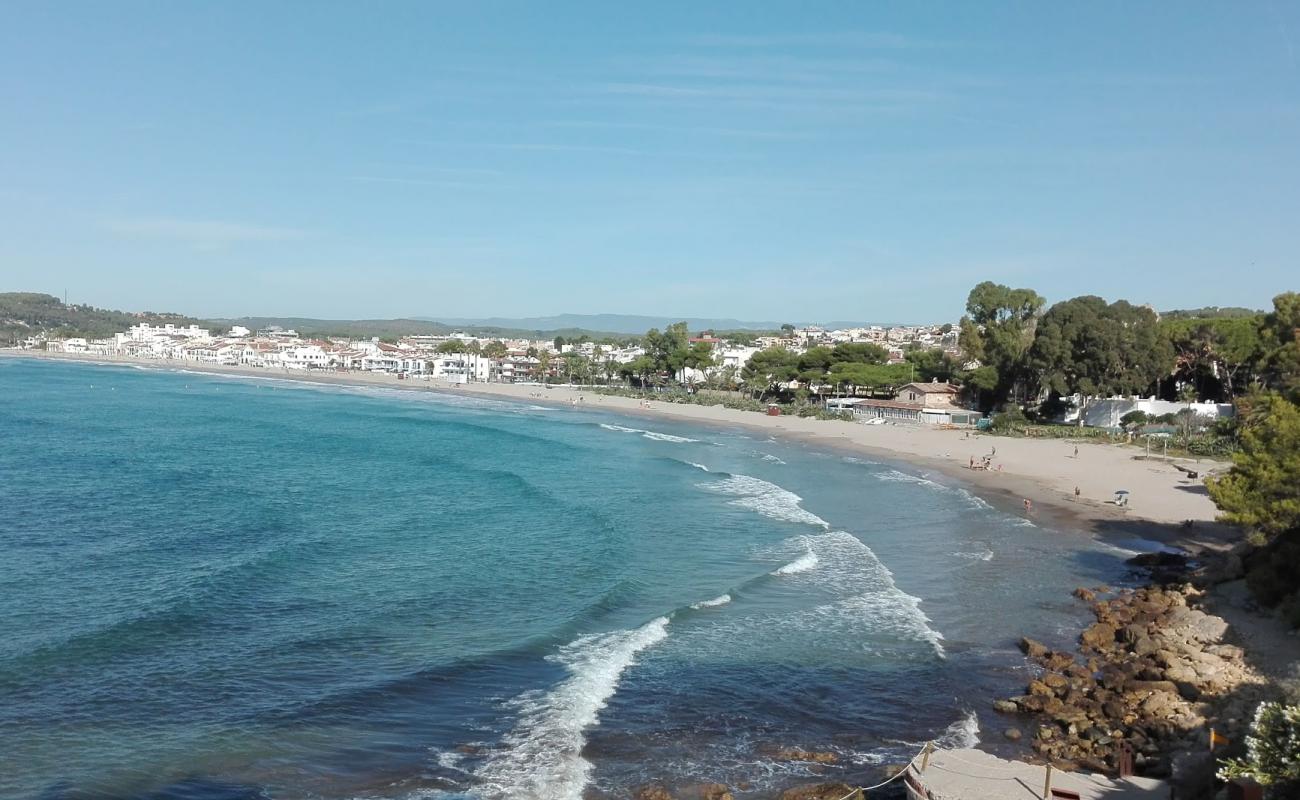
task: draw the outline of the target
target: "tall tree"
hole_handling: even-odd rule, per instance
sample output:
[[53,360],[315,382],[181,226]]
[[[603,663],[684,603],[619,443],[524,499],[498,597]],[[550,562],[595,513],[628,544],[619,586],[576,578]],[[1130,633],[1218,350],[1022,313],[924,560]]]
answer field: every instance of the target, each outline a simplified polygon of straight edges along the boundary
[[1169,373],[1173,360],[1173,348],[1160,331],[1156,314],[1148,308],[1135,306],[1122,300],[1109,304],[1097,296],[1081,296],[1055,304],[1039,320],[1026,362],[1042,388],[1056,395],[1079,393],[1091,395],[1135,394],[1151,391],[1160,377]]
[[1263,346],[1267,354],[1264,359],[1264,368],[1269,385],[1283,392],[1294,402],[1300,403],[1300,293],[1288,292],[1276,296],[1273,301],[1274,310],[1265,316],[1262,327]]
[[916,380],[927,382],[932,381],[949,382],[957,370],[957,365],[949,354],[940,348],[918,349],[907,352],[904,357],[906,361],[914,367]]
[[1290,530],[1300,529],[1300,408],[1279,395],[1269,393],[1242,404],[1240,451],[1233,456],[1234,467],[1225,475],[1207,480],[1209,493],[1222,512],[1222,520],[1239,525],[1270,538]]
[[999,405],[1012,396],[1024,379],[1024,359],[1033,338],[1037,316],[1046,301],[1033,290],[1022,288],[1016,289],[986,281],[974,287],[968,295],[966,316],[961,321],[961,341],[967,357],[996,370],[998,383],[982,398],[985,408]]
[[799,359],[798,355],[782,347],[774,347],[755,353],[742,368],[741,377],[750,392],[759,397],[771,390],[774,386],[794,380],[798,374],[799,366]]
[[888,352],[881,346],[871,343],[842,343],[834,346],[830,353],[832,361],[837,363],[842,362],[873,364],[884,364],[888,358]]
[[1210,318],[1187,316],[1161,319],[1160,328],[1174,349],[1174,378],[1177,385],[1192,384],[1201,400],[1229,401],[1256,383],[1264,354],[1264,343],[1260,333],[1264,315]]

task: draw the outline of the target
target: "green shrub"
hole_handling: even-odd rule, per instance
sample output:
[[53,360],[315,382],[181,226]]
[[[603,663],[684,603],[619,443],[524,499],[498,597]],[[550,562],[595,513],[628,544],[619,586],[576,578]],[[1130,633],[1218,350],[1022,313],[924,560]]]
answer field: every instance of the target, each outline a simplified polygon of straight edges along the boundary
[[1245,560],[1247,586],[1260,604],[1270,608],[1277,607],[1289,599],[1300,606],[1300,531],[1293,530],[1279,535],[1274,540],[1247,556]]
[[1258,707],[1247,741],[1247,758],[1226,760],[1219,771],[1219,777],[1224,780],[1240,777],[1249,777],[1265,787],[1267,798],[1279,800],[1296,797],[1300,789],[1300,706],[1266,702]]

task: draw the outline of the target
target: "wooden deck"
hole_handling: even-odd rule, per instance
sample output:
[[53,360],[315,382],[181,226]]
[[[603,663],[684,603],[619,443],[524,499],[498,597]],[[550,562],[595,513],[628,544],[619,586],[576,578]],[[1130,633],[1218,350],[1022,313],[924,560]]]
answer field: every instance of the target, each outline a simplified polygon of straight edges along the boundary
[[[936,750],[930,754],[927,767],[922,772],[920,759],[916,760],[904,778],[911,800],[1043,800],[1046,767],[1004,760],[978,750]],[[1172,792],[1167,784],[1155,779],[1132,777],[1120,779],[1087,773],[1052,770],[1052,800],[1169,800]]]

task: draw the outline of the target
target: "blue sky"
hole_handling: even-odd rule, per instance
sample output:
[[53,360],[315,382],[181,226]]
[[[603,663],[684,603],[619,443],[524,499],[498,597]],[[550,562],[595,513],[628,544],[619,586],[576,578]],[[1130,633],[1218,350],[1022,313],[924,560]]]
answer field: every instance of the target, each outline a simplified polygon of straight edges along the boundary
[[1264,306],[1276,292],[1300,288],[1300,3],[1076,3],[662,2],[106,3],[6,2],[0,17],[0,290],[42,290],[102,306],[177,310],[202,315],[285,314],[337,317],[527,315],[610,312],[770,319],[915,321],[956,318],[971,285],[985,279],[1035,288],[1053,301],[1088,292],[1167,308],[1206,304]]

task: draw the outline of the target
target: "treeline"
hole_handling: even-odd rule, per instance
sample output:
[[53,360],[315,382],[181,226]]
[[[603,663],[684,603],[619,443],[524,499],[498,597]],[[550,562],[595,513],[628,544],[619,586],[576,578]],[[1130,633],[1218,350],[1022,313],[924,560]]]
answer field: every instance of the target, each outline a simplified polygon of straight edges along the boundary
[[983,410],[1045,402],[1051,407],[1065,396],[1155,395],[1164,399],[1230,402],[1248,391],[1285,387],[1296,371],[1287,347],[1300,320],[1300,295],[1288,292],[1275,298],[1273,312],[1210,308],[1159,315],[1152,308],[1088,295],[1061,301],[1045,309],[1045,300],[1033,290],[983,282],[971,290],[961,325],[961,346],[966,362],[979,364],[962,377]]
[[10,344],[38,334],[60,338],[76,337],[105,338],[140,323],[159,324],[171,323],[179,325],[204,324],[199,320],[175,313],[152,312],[131,313],[76,304],[65,304],[58,298],[46,293],[0,293],[0,342]]

